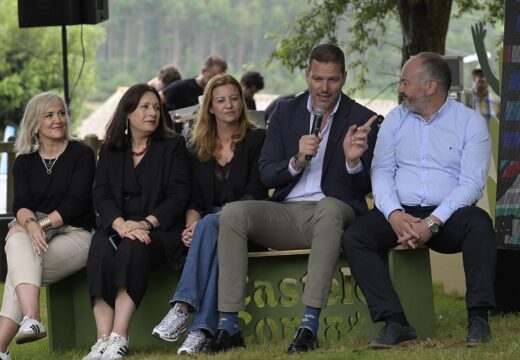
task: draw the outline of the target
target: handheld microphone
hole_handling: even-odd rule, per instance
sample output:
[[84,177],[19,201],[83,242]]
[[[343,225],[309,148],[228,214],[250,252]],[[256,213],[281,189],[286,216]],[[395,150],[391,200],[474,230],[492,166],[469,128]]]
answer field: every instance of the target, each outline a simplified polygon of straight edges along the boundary
[[[325,109],[321,106],[317,106],[313,113],[314,115],[313,127],[312,128],[311,134],[318,136],[320,131],[321,125],[325,111]],[[306,160],[309,161],[312,159],[312,155],[306,155]]]

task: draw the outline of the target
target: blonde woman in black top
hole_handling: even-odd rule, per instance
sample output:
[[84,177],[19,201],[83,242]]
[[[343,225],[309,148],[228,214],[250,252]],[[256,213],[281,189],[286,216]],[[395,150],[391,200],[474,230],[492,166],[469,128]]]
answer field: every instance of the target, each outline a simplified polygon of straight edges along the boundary
[[86,265],[88,250],[90,244],[94,215],[92,208],[91,191],[95,168],[94,154],[90,148],[72,139],[69,134],[70,122],[63,98],[51,91],[37,95],[29,101],[19,128],[15,146],[18,155],[13,166],[14,190],[13,212],[16,217],[6,237],[6,251],[8,270],[0,315],[0,360],[11,359],[7,347],[15,335],[17,344],[41,339],[47,335],[40,318],[39,301],[40,286],[55,282],[75,272]]

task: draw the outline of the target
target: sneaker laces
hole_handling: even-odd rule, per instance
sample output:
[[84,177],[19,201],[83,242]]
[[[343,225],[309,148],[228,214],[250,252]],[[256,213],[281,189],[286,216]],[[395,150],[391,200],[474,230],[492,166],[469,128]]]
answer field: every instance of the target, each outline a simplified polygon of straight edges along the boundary
[[111,334],[108,340],[106,349],[107,348],[108,349],[115,345],[119,348],[121,345],[122,340],[124,340],[124,337],[121,335],[113,335]]
[[180,306],[176,303],[173,308],[169,310],[169,311],[166,315],[161,321],[157,327],[160,328],[164,328],[165,326],[169,328],[172,324],[176,328],[180,327],[177,325],[184,323],[185,319],[187,316],[180,308]]
[[91,353],[92,351],[101,352],[108,346],[108,343],[109,337],[105,336],[101,336],[91,348]]
[[197,348],[205,341],[206,337],[206,335],[200,330],[194,330],[189,332],[187,337],[182,345],[183,348]]

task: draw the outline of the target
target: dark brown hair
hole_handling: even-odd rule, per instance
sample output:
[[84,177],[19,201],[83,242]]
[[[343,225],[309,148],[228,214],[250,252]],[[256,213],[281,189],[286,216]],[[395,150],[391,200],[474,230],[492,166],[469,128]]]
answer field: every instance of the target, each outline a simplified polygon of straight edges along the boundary
[[[160,104],[160,99],[159,94],[156,89],[146,84],[136,84],[129,88],[122,97],[118,104],[116,109],[110,121],[107,125],[105,139],[105,143],[112,149],[116,149],[120,150],[125,149],[129,146],[131,137],[131,131],[128,127],[128,134],[124,134],[127,127],[128,115],[136,110],[141,98],[145,93],[150,92],[154,94]],[[166,122],[166,119],[161,106],[160,111],[159,124],[157,128],[151,136],[152,140],[167,138],[174,136],[173,132]]]
[[228,66],[226,60],[225,62],[224,58],[219,55],[210,55],[205,59],[204,64],[204,68],[208,69],[216,65],[223,71],[221,72],[226,72]]
[[343,52],[340,48],[335,45],[331,44],[322,44],[313,48],[310,54],[308,64],[308,69],[311,69],[311,64],[313,59],[320,63],[335,63],[340,64],[342,73],[346,72],[345,71],[345,57]]

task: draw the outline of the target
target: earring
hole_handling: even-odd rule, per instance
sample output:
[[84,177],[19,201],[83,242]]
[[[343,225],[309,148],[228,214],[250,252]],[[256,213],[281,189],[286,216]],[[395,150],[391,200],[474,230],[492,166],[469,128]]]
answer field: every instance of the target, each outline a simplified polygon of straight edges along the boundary
[[34,134],[31,148],[33,153],[39,150],[40,145],[39,144],[38,134],[37,130]]
[[127,119],[126,123],[126,127],[124,133],[125,135],[129,135],[128,134],[129,120]]

